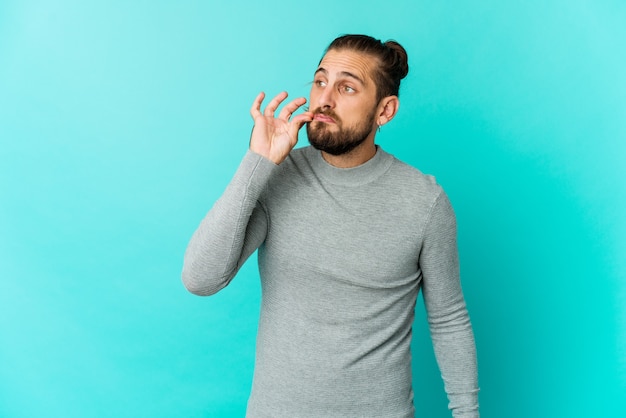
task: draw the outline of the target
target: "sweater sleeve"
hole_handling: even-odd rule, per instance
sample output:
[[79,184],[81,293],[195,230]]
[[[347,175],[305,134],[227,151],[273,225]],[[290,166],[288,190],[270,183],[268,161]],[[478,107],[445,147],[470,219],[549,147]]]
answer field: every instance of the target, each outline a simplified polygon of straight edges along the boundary
[[458,418],[478,418],[478,386],[476,352],[473,332],[461,287],[457,242],[456,219],[450,203],[443,189],[434,203],[426,226],[422,251],[420,255],[420,264],[423,274],[423,292],[431,336],[437,361],[441,372],[453,417]]
[[233,178],[222,195],[203,219],[191,238],[185,253],[182,272],[182,282],[190,292],[199,295],[212,295],[227,286],[246,260],[261,244],[265,238],[268,224],[266,214],[258,199],[278,165],[248,150]]

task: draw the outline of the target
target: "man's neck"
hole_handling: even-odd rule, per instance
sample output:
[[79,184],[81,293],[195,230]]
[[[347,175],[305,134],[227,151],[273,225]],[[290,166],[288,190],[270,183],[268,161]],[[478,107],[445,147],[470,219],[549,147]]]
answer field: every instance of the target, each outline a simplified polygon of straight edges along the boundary
[[339,155],[332,155],[322,151],[322,156],[326,162],[335,167],[340,168],[352,168],[363,164],[373,158],[377,151],[377,149],[373,138],[367,140],[353,150],[345,154]]

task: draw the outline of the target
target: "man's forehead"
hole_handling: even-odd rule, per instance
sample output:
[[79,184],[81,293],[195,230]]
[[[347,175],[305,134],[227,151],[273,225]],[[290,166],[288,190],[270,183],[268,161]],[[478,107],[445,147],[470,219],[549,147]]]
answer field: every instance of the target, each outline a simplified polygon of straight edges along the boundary
[[372,73],[375,63],[375,58],[368,54],[346,49],[336,50],[333,49],[328,51],[321,60],[316,72],[321,70],[327,74],[344,75],[353,75],[360,79],[366,85],[372,78]]

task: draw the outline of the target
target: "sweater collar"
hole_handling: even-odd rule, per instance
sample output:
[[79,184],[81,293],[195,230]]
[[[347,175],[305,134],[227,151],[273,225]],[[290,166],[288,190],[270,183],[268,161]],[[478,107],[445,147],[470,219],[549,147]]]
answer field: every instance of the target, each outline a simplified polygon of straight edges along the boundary
[[387,171],[393,162],[393,156],[385,152],[381,147],[377,145],[377,152],[370,160],[358,166],[349,168],[340,168],[333,166],[324,160],[320,151],[310,146],[306,148],[306,155],[315,173],[322,179],[333,184],[348,186],[357,186],[369,183],[375,180]]

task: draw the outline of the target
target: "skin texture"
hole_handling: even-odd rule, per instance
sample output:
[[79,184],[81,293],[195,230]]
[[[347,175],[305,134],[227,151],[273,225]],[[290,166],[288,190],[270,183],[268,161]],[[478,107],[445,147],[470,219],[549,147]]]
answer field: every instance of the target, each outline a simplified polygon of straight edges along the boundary
[[316,71],[311,91],[311,105],[315,106],[313,121],[307,125],[307,132],[310,143],[315,147],[323,151],[324,155],[339,156],[350,153],[369,140],[376,127],[375,108],[375,98],[376,88],[369,75],[373,70],[371,61],[365,56],[357,54],[343,54],[336,51],[330,51],[324,58]]
[[376,60],[369,55],[350,50],[329,50],[316,70],[310,94],[310,111],[292,117],[294,112],[306,103],[306,98],[297,98],[285,105],[279,114],[275,116],[278,107],[288,96],[284,91],[272,99],[262,112],[261,107],[265,94],[260,92],[250,109],[254,124],[250,142],[250,149],[278,164],[284,160],[297,142],[299,131],[305,123],[309,123],[308,131],[314,139],[311,143],[315,146],[315,138],[323,135],[325,141],[352,141],[359,142],[351,149],[336,156],[322,150],[322,155],[327,162],[334,166],[343,168],[354,167],[364,163],[374,156],[376,152],[374,141],[377,128],[389,122],[398,110],[399,102],[397,96],[387,96],[376,103],[376,86],[372,76]]
[[287,156],[297,142],[299,129],[307,122],[312,121],[312,112],[306,112],[292,118],[292,114],[306,102],[306,98],[298,98],[285,105],[278,117],[274,116],[277,108],[287,97],[287,92],[282,92],[271,100],[263,112],[261,112],[261,105],[265,97],[265,93],[260,93],[254,101],[250,112],[254,121],[254,125],[250,141],[250,149],[254,152],[267,158],[276,164],[280,164]]

